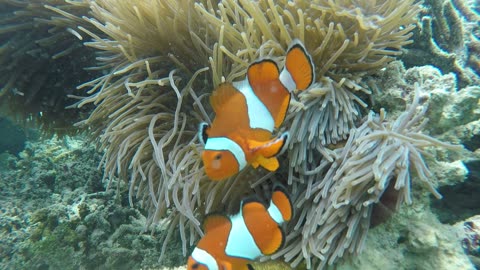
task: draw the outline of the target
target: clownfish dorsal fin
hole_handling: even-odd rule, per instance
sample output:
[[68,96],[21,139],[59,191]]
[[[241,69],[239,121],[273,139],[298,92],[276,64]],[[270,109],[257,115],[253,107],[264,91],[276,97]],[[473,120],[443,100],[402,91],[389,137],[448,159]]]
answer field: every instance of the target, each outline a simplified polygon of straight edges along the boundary
[[230,219],[227,217],[223,215],[217,214],[209,214],[205,219],[203,225],[203,229],[205,234],[206,234],[210,231],[220,226],[224,226],[226,224],[230,223]]
[[210,102],[213,109],[215,113],[218,113],[221,107],[227,102],[235,95],[239,93],[238,92],[233,86],[231,83],[222,83],[213,91],[210,97]]
[[285,60],[285,65],[280,75],[280,79],[289,91],[294,91],[293,87],[299,90],[305,90],[314,82],[315,78],[315,71],[313,62],[311,57],[304,46],[300,40],[294,39],[288,48]]
[[264,59],[255,62],[250,65],[247,71],[248,82],[252,85],[260,85],[274,81],[279,79],[279,70],[277,64],[272,60],[268,59]]

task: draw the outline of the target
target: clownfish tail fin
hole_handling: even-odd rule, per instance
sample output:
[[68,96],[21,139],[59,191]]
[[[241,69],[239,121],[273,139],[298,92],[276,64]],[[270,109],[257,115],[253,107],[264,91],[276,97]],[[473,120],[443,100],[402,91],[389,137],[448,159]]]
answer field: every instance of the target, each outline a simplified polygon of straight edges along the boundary
[[197,135],[200,142],[204,145],[205,145],[208,138],[207,130],[210,128],[210,125],[205,122],[203,122],[199,124],[198,133]]
[[315,80],[315,70],[313,60],[301,41],[297,39],[294,39],[288,48],[285,60],[285,65],[280,75],[280,80],[285,87],[291,92],[296,89],[300,90],[304,90],[308,88]]
[[291,200],[284,186],[279,184],[275,184],[272,195],[271,201],[269,206],[268,211],[270,215],[278,224],[282,224],[284,222],[290,221],[293,215],[293,208]]

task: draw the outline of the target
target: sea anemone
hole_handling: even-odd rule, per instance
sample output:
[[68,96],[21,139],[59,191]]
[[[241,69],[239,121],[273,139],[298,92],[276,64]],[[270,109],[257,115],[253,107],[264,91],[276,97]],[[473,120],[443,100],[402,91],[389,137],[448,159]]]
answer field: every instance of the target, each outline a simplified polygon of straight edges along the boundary
[[298,96],[299,103],[294,103],[285,124],[291,133],[289,157],[291,166],[296,172],[312,170],[311,156],[325,155],[324,146],[346,139],[356,120],[360,117],[359,107],[367,107],[366,103],[359,97],[359,93],[370,94],[366,87],[361,84],[361,78],[369,72],[377,70],[400,54],[401,47],[412,42],[409,39],[413,28],[418,4],[413,1],[378,1],[373,4],[369,1],[241,1],[226,0],[220,2],[217,7],[197,3],[195,7],[204,16],[209,28],[213,28],[212,34],[217,34],[218,42],[214,45],[212,69],[214,86],[220,83],[222,76],[228,81],[244,77],[247,65],[258,58],[271,57],[281,60],[286,48],[295,37],[301,40],[311,54],[316,66],[316,83]]
[[[131,204],[138,200],[149,213],[147,226],[158,224],[165,225],[166,235],[163,252],[171,235],[178,231],[182,240],[184,255],[201,234],[200,221],[206,213],[217,211],[232,213],[246,194],[266,195],[275,181],[286,182],[299,211],[287,234],[287,246],[276,255],[295,266],[305,261],[308,267],[333,263],[346,252],[355,253],[360,250],[367,231],[372,207],[394,179],[403,200],[409,201],[409,166],[427,176],[429,172],[418,149],[439,144],[436,140],[421,134],[419,121],[425,111],[417,112],[419,95],[405,114],[393,122],[386,121],[382,112],[379,117],[371,113],[356,130],[362,112],[359,108],[367,106],[362,98],[371,94],[362,82],[362,77],[383,67],[399,53],[402,46],[408,44],[418,5],[413,0],[353,1],[249,1],[245,0],[201,1],[147,1],[84,0],[91,12],[84,19],[90,26],[77,28],[93,38],[84,45],[96,49],[98,68],[105,74],[81,85],[88,95],[77,103],[78,108],[91,103],[96,108],[80,125],[89,127],[103,152],[104,177],[111,179],[117,177],[128,182]],[[291,109],[282,128],[291,132],[287,158],[282,158],[283,167],[275,174],[249,168],[223,182],[212,182],[205,177],[199,153],[202,149],[196,138],[197,124],[202,121],[209,122],[212,112],[204,99],[218,83],[243,79],[248,65],[259,58],[268,57],[282,64],[285,49],[294,38],[302,40],[315,61],[317,82],[291,101]],[[385,154],[372,157],[367,150]]]
[[324,166],[323,176],[299,196],[295,204],[300,211],[297,215],[298,219],[290,236],[290,244],[282,251],[276,254],[274,258],[283,256],[286,261],[291,261],[294,267],[305,260],[309,269],[313,265],[319,265],[320,269],[327,264],[331,265],[339,258],[348,253],[357,254],[361,251],[371,224],[372,212],[375,206],[381,202],[384,195],[388,192],[389,202],[394,210],[404,202],[411,205],[412,172],[426,186],[435,197],[441,198],[432,180],[433,175],[424,161],[424,150],[428,147],[443,147],[458,150],[463,147],[446,144],[420,132],[427,121],[426,116],[428,95],[422,93],[420,85],[416,84],[412,103],[394,120],[388,120],[383,109],[377,114],[370,112],[358,128],[352,129],[345,146],[335,149],[335,161]]
[[75,29],[78,24],[86,24],[74,16],[65,17],[60,15],[56,12],[79,15],[88,13],[88,6],[79,2],[68,2],[56,0],[40,1],[23,1],[1,0],[0,38],[3,42],[0,48],[1,53],[0,62],[0,103],[5,113],[10,115],[22,122],[33,122],[42,127],[44,131],[60,134],[67,133],[74,133],[78,129],[72,129],[72,123],[85,117],[86,110],[71,110],[66,112],[65,108],[75,101],[68,99],[66,95],[81,93],[75,89],[78,84],[92,77],[94,73],[83,69],[94,63],[93,50],[84,47],[82,38]]

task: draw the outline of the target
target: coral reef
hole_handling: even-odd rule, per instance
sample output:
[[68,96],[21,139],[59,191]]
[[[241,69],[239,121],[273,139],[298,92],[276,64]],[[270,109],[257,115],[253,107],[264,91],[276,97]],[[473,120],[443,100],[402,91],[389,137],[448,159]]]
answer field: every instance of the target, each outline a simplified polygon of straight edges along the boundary
[[387,269],[439,269],[443,270],[456,269],[474,270],[475,268],[464,253],[457,239],[455,228],[449,225],[441,224],[436,217],[427,211],[421,209],[424,205],[420,203],[410,207],[401,208],[397,214],[384,224],[372,229],[368,236],[365,244],[365,248],[361,256],[358,256],[351,260],[339,262],[335,267],[340,270],[355,269],[370,269],[374,270]]
[[[116,185],[118,191],[128,190],[128,197],[112,191],[104,192],[97,177],[92,177],[85,184],[89,189],[86,195],[67,179],[77,168],[57,162],[77,155],[76,150],[66,152],[54,147],[42,159],[29,147],[14,166],[26,168],[12,177],[35,179],[34,184],[26,180],[24,189],[34,199],[47,192],[62,194],[60,190],[71,190],[80,201],[65,196],[48,202],[32,218],[37,224],[25,249],[10,253],[30,260],[32,266],[47,265],[56,266],[56,262],[43,259],[60,240],[62,249],[61,257],[78,257],[76,266],[90,266],[82,258],[89,257],[92,262],[112,267],[129,264],[129,257],[145,266],[151,265],[144,256],[169,255],[169,240],[178,236],[178,249],[185,255],[202,233],[200,223],[207,212],[235,212],[240,200],[247,195],[268,196],[274,182],[287,183],[297,212],[288,229],[286,247],[268,259],[282,259],[293,267],[322,268],[363,250],[370,227],[377,226],[393,215],[402,203],[411,203],[416,199],[427,205],[424,193],[426,189],[439,198],[435,176],[443,178],[437,183],[446,184],[447,179],[462,182],[466,172],[459,164],[466,156],[475,158],[476,154],[442,142],[427,134],[440,135],[455,125],[463,127],[465,141],[479,133],[468,127],[478,116],[478,90],[474,85],[455,93],[455,77],[433,70],[415,69],[405,70],[399,63],[388,64],[409,44],[420,3],[413,0],[353,1],[316,0],[312,1],[183,0],[147,1],[84,0],[67,2],[59,7],[53,2],[39,10],[58,13],[49,20],[32,20],[48,28],[53,25],[81,37],[97,53],[95,69],[102,74],[78,86],[89,96],[79,99],[75,107],[94,106],[93,112],[77,125],[89,128],[103,155],[100,163],[104,168],[103,184]],[[303,41],[315,60],[317,82],[309,89],[295,96],[283,128],[290,131],[291,137],[286,154],[281,157],[281,167],[275,174],[249,168],[230,179],[219,183],[210,181],[205,177],[199,154],[202,150],[196,135],[197,123],[210,120],[212,112],[205,98],[218,83],[243,79],[247,65],[260,58],[269,57],[281,63],[285,49],[294,37]],[[435,232],[422,238],[422,224],[419,230],[411,229],[406,241],[407,250],[427,254],[436,247],[446,247],[447,238],[434,238]],[[141,234],[140,223],[144,223],[155,234],[162,228],[162,240]],[[147,213],[145,221],[139,211],[126,207],[127,203],[140,205]],[[476,81],[464,79],[457,70],[460,88]],[[476,59],[467,57],[457,63],[463,68]],[[435,169],[435,161],[448,163],[447,170]],[[27,10],[36,5],[20,1],[19,6]],[[11,226],[24,226],[22,222],[6,218]],[[363,117],[370,102],[374,111]],[[458,44],[459,36],[452,35],[451,44]],[[111,204],[114,193],[119,205]],[[450,44],[444,48],[464,48]],[[426,117],[433,118],[434,125],[427,122]],[[21,187],[13,185],[5,193]],[[473,39],[469,50],[475,50]],[[432,149],[441,146],[448,150]]]
[[480,9],[477,2],[469,0],[464,1],[460,0],[424,0],[425,9],[422,12],[418,28],[414,31],[413,44],[406,49],[405,54],[401,58],[407,66],[433,65],[441,69],[444,74],[451,72],[455,73],[457,77],[459,89],[469,85],[478,85],[480,82],[480,60],[479,56],[480,50],[480,30],[478,22],[480,19],[479,13]]
[[17,120],[30,126],[34,125],[42,127],[44,131],[60,134],[75,132],[79,129],[72,129],[72,123],[84,118],[88,110],[65,110],[65,107],[74,103],[74,99],[68,99],[66,95],[80,95],[81,93],[75,86],[95,75],[94,71],[83,69],[94,64],[93,50],[83,46],[82,36],[75,30],[76,26],[84,24],[81,19],[75,19],[71,16],[66,17],[60,16],[57,12],[62,10],[69,13],[86,14],[89,7],[79,1],[43,0],[26,1],[0,0],[0,39],[2,40],[0,50],[0,105],[2,113],[10,115]]
[[[62,140],[48,139],[37,142],[29,142],[26,149],[19,158],[12,156],[8,157],[9,170],[1,170],[0,175],[3,179],[0,190],[1,205],[0,214],[0,269],[42,269],[47,268],[62,269],[95,268],[99,267],[109,269],[129,269],[159,267],[158,258],[160,254],[161,238],[154,237],[145,232],[145,216],[137,210],[128,206],[128,198],[114,190],[106,191],[100,175],[96,168],[100,158],[92,146],[87,146],[81,142],[86,139],[82,137],[74,139],[65,136]],[[181,262],[180,245],[176,240],[177,245],[171,245],[168,251],[169,255],[161,265],[177,265]],[[158,235],[163,235],[160,227],[154,232]]]
[[[379,215],[386,215],[374,207],[381,206],[391,212],[398,208],[404,202],[412,204],[411,184],[411,170],[415,170],[417,177],[437,198],[441,198],[432,181],[433,174],[424,162],[423,152],[425,147],[439,146],[458,151],[462,148],[443,143],[429,136],[419,133],[426,123],[425,116],[428,106],[425,100],[429,96],[420,91],[420,86],[416,85],[412,104],[394,120],[387,121],[382,109],[379,116],[371,112],[361,126],[353,130],[344,146],[335,150],[335,161],[330,165],[322,164],[324,168],[322,180],[314,182],[299,198],[295,205],[301,210],[300,217],[291,235],[296,237],[288,247],[278,253],[273,257],[284,256],[287,261],[293,260],[293,266],[304,258],[307,262],[307,269],[312,265],[331,265],[346,252],[358,254],[361,250],[373,217]],[[320,259],[320,263],[314,262]]]

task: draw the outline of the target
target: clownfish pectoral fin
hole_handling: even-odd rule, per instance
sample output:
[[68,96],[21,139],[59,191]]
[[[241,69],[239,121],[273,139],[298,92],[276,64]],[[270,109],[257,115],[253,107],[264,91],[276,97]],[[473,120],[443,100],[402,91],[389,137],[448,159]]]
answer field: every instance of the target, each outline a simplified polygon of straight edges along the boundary
[[274,81],[278,80],[279,74],[279,70],[277,64],[273,60],[267,59],[262,60],[258,61],[251,64],[248,69],[247,72],[248,81],[252,84],[256,85],[260,85]]
[[230,219],[227,217],[223,215],[217,214],[209,214],[205,219],[203,225],[203,229],[205,234],[212,230],[212,229],[216,228],[220,226],[225,226],[225,225],[230,223]]
[[280,80],[290,92],[296,89],[301,90],[305,90],[314,82],[315,78],[315,70],[313,62],[311,57],[302,43],[302,42],[297,39],[295,39],[288,48],[286,57],[285,61],[285,65],[280,75]]
[[288,137],[288,132],[284,132],[283,134],[278,137],[266,142],[260,142],[252,140],[248,142],[250,148],[256,155],[256,159],[251,163],[254,168],[261,166],[270,171],[275,171],[278,169],[279,165],[278,159],[275,156],[279,154],[282,150],[287,141]]
[[205,145],[208,138],[207,130],[211,127],[205,122],[203,122],[199,124],[198,137],[199,141],[204,145]]
[[215,113],[218,113],[221,107],[227,102],[235,95],[239,93],[233,86],[231,83],[222,83],[213,91],[210,97],[210,102],[213,109]]
[[266,158],[262,156],[259,156],[257,159],[256,163],[259,164],[255,167],[256,166],[252,166],[255,168],[259,165],[269,171],[276,171],[279,167],[279,163],[277,158],[276,157]]
[[250,140],[248,143],[249,149],[251,149],[256,153],[266,158],[270,158],[280,154],[287,142],[289,136],[288,132],[284,132],[279,136],[278,137],[266,142],[261,142]]
[[247,264],[247,270],[254,270],[254,268],[251,264]]
[[234,267],[230,262],[224,261],[219,262],[220,266],[219,264],[220,268],[218,269],[223,270],[235,270],[239,267]]
[[270,206],[274,205],[276,207],[269,207],[268,211],[271,216],[275,218],[273,219],[279,224],[284,223],[282,222],[290,221],[293,215],[293,208],[291,200],[284,186],[276,183],[273,190],[272,197],[270,202]]

